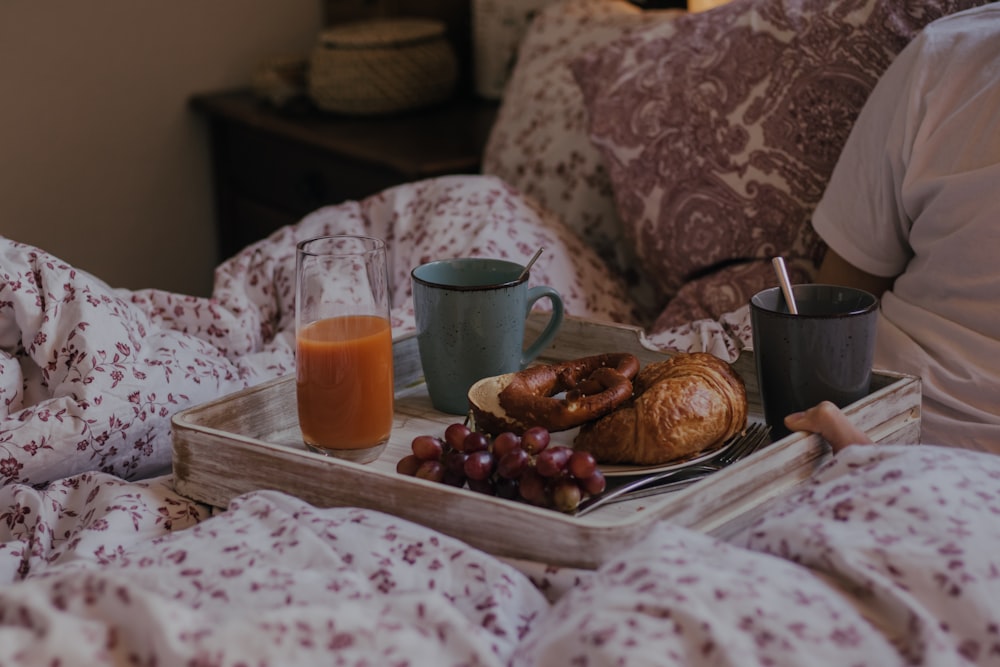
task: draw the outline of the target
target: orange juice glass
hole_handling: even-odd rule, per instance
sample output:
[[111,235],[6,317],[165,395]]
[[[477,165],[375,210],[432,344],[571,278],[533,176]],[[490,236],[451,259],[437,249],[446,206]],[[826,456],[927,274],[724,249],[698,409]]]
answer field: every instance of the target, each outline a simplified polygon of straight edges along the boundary
[[307,240],[298,245],[296,263],[296,390],[299,422],[305,446],[314,451],[360,463],[374,461],[384,449],[392,429],[394,408],[392,342],[389,314],[388,271],[384,244],[378,239],[350,236],[333,236]]

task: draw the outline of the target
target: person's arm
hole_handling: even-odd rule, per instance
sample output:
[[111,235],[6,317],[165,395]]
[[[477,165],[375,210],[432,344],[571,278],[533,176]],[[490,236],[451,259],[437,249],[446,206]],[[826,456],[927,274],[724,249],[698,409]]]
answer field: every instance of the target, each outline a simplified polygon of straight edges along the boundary
[[831,248],[828,248],[822,261],[815,279],[815,283],[837,285],[857,288],[867,291],[880,298],[884,292],[892,286],[894,278],[877,276],[863,271],[845,260]]
[[784,421],[787,428],[792,431],[807,431],[819,434],[829,443],[835,453],[852,444],[871,444],[872,440],[862,431],[853,425],[843,412],[831,402],[825,401],[818,405],[805,411],[788,415]]

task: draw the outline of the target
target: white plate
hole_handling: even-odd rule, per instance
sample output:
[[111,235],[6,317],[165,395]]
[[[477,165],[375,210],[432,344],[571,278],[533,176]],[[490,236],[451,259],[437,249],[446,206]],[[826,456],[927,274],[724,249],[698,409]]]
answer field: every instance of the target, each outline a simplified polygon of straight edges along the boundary
[[733,437],[721,447],[691,458],[659,465],[644,466],[636,465],[597,464],[599,468],[606,477],[641,475],[660,472],[665,472],[698,464],[728,449],[737,439]]

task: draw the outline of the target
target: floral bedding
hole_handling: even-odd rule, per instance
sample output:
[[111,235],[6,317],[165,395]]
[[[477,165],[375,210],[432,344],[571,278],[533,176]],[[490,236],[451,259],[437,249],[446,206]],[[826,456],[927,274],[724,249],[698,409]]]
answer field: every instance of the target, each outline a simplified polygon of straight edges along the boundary
[[[484,176],[456,176],[405,184],[364,200],[325,207],[220,264],[211,297],[116,288],[40,249],[0,237],[0,665],[512,665],[768,665],[1000,665],[1000,457],[931,446],[851,446],[823,466],[808,483],[776,501],[754,524],[725,542],[666,523],[592,572],[500,559],[425,527],[363,508],[320,509],[272,490],[248,493],[221,510],[190,501],[172,489],[170,418],[180,410],[293,371],[292,287],[296,241],[323,234],[358,233],[384,238],[389,246],[395,336],[414,330],[409,270],[430,258],[481,255],[525,261],[543,246],[529,282],[559,289],[569,315],[642,327],[649,347],[708,351],[732,362],[750,339],[746,295],[760,286],[762,256],[787,252],[798,277],[808,276],[820,252],[806,226],[772,239],[758,222],[776,211],[802,225],[842,136],[803,134],[824,143],[804,174],[815,181],[789,195],[775,166],[785,160],[766,130],[799,104],[780,104],[755,117],[762,129],[742,136],[733,115],[772,82],[763,66],[756,89],[726,88],[724,58],[699,59],[699,40],[722,40],[721,25],[767,43],[766,52],[807,81],[825,68],[850,80],[854,94],[836,106],[848,123],[883,65],[927,22],[978,0],[899,3],[889,0],[744,0],[679,22],[677,11],[642,12],[623,0],[564,0],[543,11],[529,29],[485,156]],[[676,187],[679,165],[724,192],[729,212],[710,223],[706,207],[690,217],[660,216],[663,189],[627,175],[658,173],[660,187]],[[629,147],[634,130],[656,138],[668,118],[688,118],[684,136],[723,140],[711,164],[663,158]],[[659,85],[660,77],[690,76],[695,65],[731,97],[726,119],[706,112],[706,87]],[[705,258],[698,225],[723,238],[755,238],[752,254]],[[614,124],[612,81],[641,103],[628,127]],[[693,60],[632,77],[631,60],[672,62],[680,52]],[[657,266],[668,255],[694,264]],[[811,37],[789,28],[823,26]],[[670,235],[677,220],[687,225],[685,235]],[[670,140],[647,142],[670,153]]]
[[[408,272],[419,261],[448,254],[485,254],[526,260],[538,246],[547,249],[532,271],[531,282],[552,284],[564,294],[569,314],[607,321],[633,323],[624,284],[560,221],[494,177],[457,176],[399,186],[366,200],[328,207],[248,248],[219,267],[211,298],[116,289],[37,248],[0,238],[0,316],[3,405],[0,450],[0,665],[643,665],[786,665],[989,664],[1000,662],[997,556],[1000,460],[934,447],[851,447],[748,530],[726,543],[667,523],[593,572],[495,558],[427,528],[363,508],[318,509],[290,496],[264,490],[237,497],[226,510],[214,510],[176,494],[170,477],[170,415],[181,409],[292,370],[290,291],[296,240],[325,233],[366,233],[389,240],[396,334],[413,329]],[[736,357],[747,331],[744,312],[650,335],[645,343]]]

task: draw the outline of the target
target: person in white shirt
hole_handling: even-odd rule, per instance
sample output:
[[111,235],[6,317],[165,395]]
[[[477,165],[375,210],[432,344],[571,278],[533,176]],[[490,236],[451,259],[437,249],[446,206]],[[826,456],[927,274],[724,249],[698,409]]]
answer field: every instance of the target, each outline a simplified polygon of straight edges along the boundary
[[812,220],[816,230],[830,247],[815,282],[845,284],[865,288],[882,298],[875,367],[913,374],[923,380],[922,440],[1000,453],[1000,4],[993,3],[931,22],[897,57],[878,82],[856,122]]

